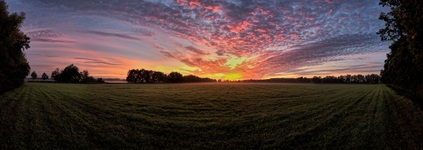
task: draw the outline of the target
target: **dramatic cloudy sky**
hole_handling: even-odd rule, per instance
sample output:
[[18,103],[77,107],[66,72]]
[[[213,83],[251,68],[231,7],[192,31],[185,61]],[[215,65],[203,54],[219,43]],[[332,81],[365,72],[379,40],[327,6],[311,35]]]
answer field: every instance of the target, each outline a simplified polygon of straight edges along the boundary
[[139,68],[167,72],[174,71],[219,79],[239,79],[306,76],[306,77],[330,75],[380,73],[390,43],[382,42],[376,33],[385,24],[377,19],[381,11],[387,10],[378,5],[378,0],[221,0],[54,0],[6,0],[10,12],[25,12],[27,17],[21,29],[31,37],[31,48],[25,52],[32,69],[40,73],[45,72],[49,74],[57,67],[61,69],[72,63],[76,65],[82,70],[88,70],[95,77],[110,77],[125,78],[128,69]]

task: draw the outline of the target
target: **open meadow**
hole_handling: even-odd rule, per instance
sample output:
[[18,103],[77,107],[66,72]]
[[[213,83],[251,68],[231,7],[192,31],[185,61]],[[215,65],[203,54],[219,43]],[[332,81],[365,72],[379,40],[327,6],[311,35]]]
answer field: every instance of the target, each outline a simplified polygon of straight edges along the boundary
[[231,84],[97,84],[90,85],[77,84],[27,83],[21,87],[0,96],[0,149],[75,149],[110,148],[177,149],[251,149],[264,148],[349,149],[422,148],[422,113],[417,106],[384,85],[352,84]]

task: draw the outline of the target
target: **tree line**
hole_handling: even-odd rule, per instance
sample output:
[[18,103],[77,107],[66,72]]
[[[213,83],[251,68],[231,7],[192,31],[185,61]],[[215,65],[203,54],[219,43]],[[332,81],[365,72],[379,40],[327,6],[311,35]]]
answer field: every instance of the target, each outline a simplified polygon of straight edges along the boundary
[[374,74],[360,75],[362,74],[352,75],[348,74],[346,75],[342,75],[337,77],[333,76],[328,76],[321,78],[323,77],[317,76],[315,76],[310,80],[314,83],[361,83],[376,84],[380,83],[380,75]]
[[390,12],[382,13],[378,19],[385,21],[385,28],[380,29],[378,33],[383,41],[393,41],[389,48],[392,50],[387,55],[387,59],[385,60],[384,69],[381,70],[382,82],[388,84],[397,89],[399,89],[414,96],[420,97],[423,100],[423,80],[421,77],[423,73],[423,2],[419,1],[389,0],[381,0],[380,5],[390,8]]
[[259,82],[280,83],[361,83],[372,84],[376,84],[380,83],[380,80],[381,76],[376,74],[372,74],[362,75],[361,74],[353,75],[348,74],[346,75],[341,75],[337,77],[335,76],[329,76],[323,77],[319,76],[315,76],[311,78],[304,77],[292,78],[276,78],[266,79],[256,80],[252,79],[248,80],[244,80],[232,81],[224,80],[221,82]]
[[[84,70],[81,72],[79,72],[79,68],[76,66],[72,64],[70,65],[69,65],[64,69],[59,71],[59,68],[57,68],[53,71],[52,72],[50,77],[56,82],[63,83],[105,83],[105,81],[101,78],[99,78],[97,79],[92,76],[89,76],[89,74],[88,70]],[[34,70],[31,74],[31,76],[33,80],[37,79],[38,76],[36,72]],[[49,78],[47,74],[45,73],[43,73],[41,77],[44,81],[45,80]]]
[[150,70],[142,69],[130,69],[127,74],[126,81],[129,83],[182,83],[203,82],[218,82],[214,79],[207,78],[203,78],[193,75],[188,75],[184,76],[180,73],[176,72],[172,72],[168,74],[162,73],[164,72]]

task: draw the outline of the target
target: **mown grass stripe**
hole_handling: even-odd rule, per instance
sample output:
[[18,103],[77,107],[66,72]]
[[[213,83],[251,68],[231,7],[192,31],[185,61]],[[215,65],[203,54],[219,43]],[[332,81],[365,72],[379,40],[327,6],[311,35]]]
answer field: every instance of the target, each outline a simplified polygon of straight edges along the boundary
[[[70,148],[74,149],[143,148],[165,149],[170,148],[193,149],[236,149],[279,148],[308,149],[312,148],[337,149],[375,149],[404,147],[409,148],[415,146],[418,140],[417,134],[411,132],[420,130],[406,130],[402,126],[411,120],[404,108],[410,108],[400,97],[383,85],[325,85],[303,84],[171,84],[149,85],[92,85],[31,83],[0,96],[0,119],[6,121],[0,123],[0,148],[15,149],[57,149]],[[415,139],[410,142],[397,142],[405,139]],[[406,131],[408,135],[398,134],[398,131]]]

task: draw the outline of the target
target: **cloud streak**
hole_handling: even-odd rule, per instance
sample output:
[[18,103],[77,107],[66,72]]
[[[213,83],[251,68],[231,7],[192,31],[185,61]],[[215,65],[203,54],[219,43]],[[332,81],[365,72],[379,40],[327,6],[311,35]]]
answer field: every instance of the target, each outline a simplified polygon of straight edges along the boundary
[[50,42],[67,43],[74,43],[76,42],[71,40],[65,39],[64,39],[63,35],[57,32],[50,30],[38,30],[40,31],[36,31],[28,32],[27,34],[31,39],[31,41],[42,42]]
[[85,33],[94,34],[100,36],[108,37],[121,38],[131,40],[140,40],[140,39],[133,37],[123,34],[111,33],[96,31],[82,31],[80,32]]

